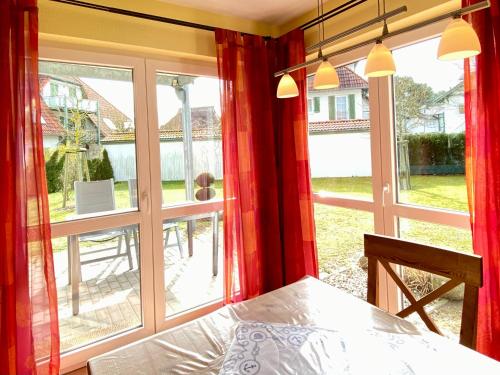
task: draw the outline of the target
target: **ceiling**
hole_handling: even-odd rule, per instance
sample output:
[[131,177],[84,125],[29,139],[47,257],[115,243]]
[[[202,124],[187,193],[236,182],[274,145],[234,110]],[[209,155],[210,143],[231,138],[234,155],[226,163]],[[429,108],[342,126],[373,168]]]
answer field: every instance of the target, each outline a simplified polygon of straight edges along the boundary
[[273,24],[279,25],[299,16],[316,7],[317,0],[162,0],[162,1],[187,7],[199,9],[215,13],[243,18]]

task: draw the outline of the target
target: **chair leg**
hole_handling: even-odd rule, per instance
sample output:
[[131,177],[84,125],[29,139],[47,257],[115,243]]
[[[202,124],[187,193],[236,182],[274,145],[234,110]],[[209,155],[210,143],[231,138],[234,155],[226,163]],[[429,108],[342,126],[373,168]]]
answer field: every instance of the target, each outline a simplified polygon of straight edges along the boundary
[[213,276],[217,276],[218,274],[218,254],[219,232],[219,213],[215,212],[213,218],[212,216],[213,236],[213,269]]
[[180,257],[183,258],[183,251],[181,239],[179,229],[178,225],[177,227],[176,225],[175,229],[177,241],[178,249],[179,247]]
[[167,228],[165,233],[164,244],[164,250],[166,250],[168,245],[170,229],[171,228]]
[[133,235],[134,249],[135,249],[137,265],[138,269],[140,268],[140,258],[139,249],[138,234],[137,229],[133,229],[132,233]]
[[117,255],[120,255],[121,251],[122,243],[122,236],[119,236],[118,239],[117,251]]
[[68,269],[67,267],[68,277],[68,285],[71,285],[71,278],[72,272],[71,274],[72,262],[72,258],[71,240],[72,242],[71,236],[68,236],[67,239],[68,248],[67,257]]
[[132,270],[133,268],[133,264],[131,251],[130,242],[130,234],[128,230],[125,230],[123,235],[125,238],[126,252],[129,264],[129,270]]

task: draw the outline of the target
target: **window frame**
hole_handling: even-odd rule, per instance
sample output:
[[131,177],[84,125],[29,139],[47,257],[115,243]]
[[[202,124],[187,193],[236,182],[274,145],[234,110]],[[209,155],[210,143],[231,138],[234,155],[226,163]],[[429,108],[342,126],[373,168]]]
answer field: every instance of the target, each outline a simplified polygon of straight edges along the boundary
[[[370,96],[369,97],[372,173],[372,200],[347,197],[335,193],[321,194],[313,191],[313,201],[317,203],[357,210],[372,212],[374,216],[374,233],[398,237],[398,219],[403,218],[450,226],[456,228],[470,230],[470,217],[469,213],[402,203],[397,201],[397,182],[396,149],[394,125],[392,90],[392,77],[368,78]],[[390,49],[399,48],[437,37],[443,32],[447,25],[447,19],[419,29],[384,40],[384,44]],[[399,312],[400,298],[400,291],[384,270],[379,270],[380,306],[391,312]],[[344,66],[366,58],[372,46],[368,45],[333,57],[330,61],[334,67]],[[308,74],[314,74],[316,66],[308,67]]]

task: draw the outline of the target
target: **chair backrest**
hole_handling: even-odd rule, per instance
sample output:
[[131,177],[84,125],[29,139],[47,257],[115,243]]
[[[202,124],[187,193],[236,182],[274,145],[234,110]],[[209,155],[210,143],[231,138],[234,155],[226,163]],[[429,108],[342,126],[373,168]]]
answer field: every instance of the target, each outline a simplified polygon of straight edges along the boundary
[[130,206],[133,208],[138,207],[137,190],[137,179],[129,179],[128,182],[128,188],[129,194]]
[[97,212],[115,210],[114,183],[113,178],[108,180],[94,181],[89,182],[75,181],[74,186],[75,196],[76,214],[82,214],[95,213]]
[[[424,306],[461,284],[465,283],[460,338],[460,343],[470,348],[475,349],[477,322],[478,290],[483,284],[482,272],[482,260],[481,256],[465,254],[455,251],[416,243],[378,235],[364,234],[364,253],[368,260],[368,286],[367,297],[368,303],[378,306],[378,264],[380,263],[395,282],[411,304],[395,315],[404,318],[414,312],[418,313],[428,328],[436,333],[441,334],[439,329],[425,311]],[[390,264],[400,265],[442,276],[451,279],[438,288],[418,300],[397,274]]]

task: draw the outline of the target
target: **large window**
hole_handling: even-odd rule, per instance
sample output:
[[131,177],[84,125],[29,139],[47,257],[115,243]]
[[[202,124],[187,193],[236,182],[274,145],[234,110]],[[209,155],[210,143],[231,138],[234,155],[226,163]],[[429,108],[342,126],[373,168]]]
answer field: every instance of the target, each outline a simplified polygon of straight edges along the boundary
[[[339,89],[318,91],[309,86],[309,95],[328,98],[330,113],[309,114],[309,149],[315,205],[315,218],[321,279],[362,298],[366,296],[366,260],[362,255],[364,233],[377,233],[472,253],[464,170],[463,64],[438,61],[436,57],[438,39],[430,39],[416,44],[405,43],[406,47],[393,50],[397,71],[394,77],[373,78],[366,80],[363,76],[365,60],[337,68],[341,84]],[[448,336],[456,338],[460,324],[463,289],[439,299],[429,306],[431,315]],[[444,280],[423,273],[403,268],[399,270],[415,294],[421,296],[440,286]],[[394,284],[386,283],[380,300],[387,302],[384,307],[392,311],[408,302],[398,294]]]
[[[129,57],[94,54],[56,49],[41,53],[40,70],[41,123],[46,163],[54,261],[57,278],[59,318],[64,367],[73,365],[114,347],[128,343],[182,321],[193,318],[222,304],[222,156],[219,93],[215,67],[183,66],[187,74],[169,73],[171,66],[162,62]],[[178,65],[171,70],[180,71]]]

